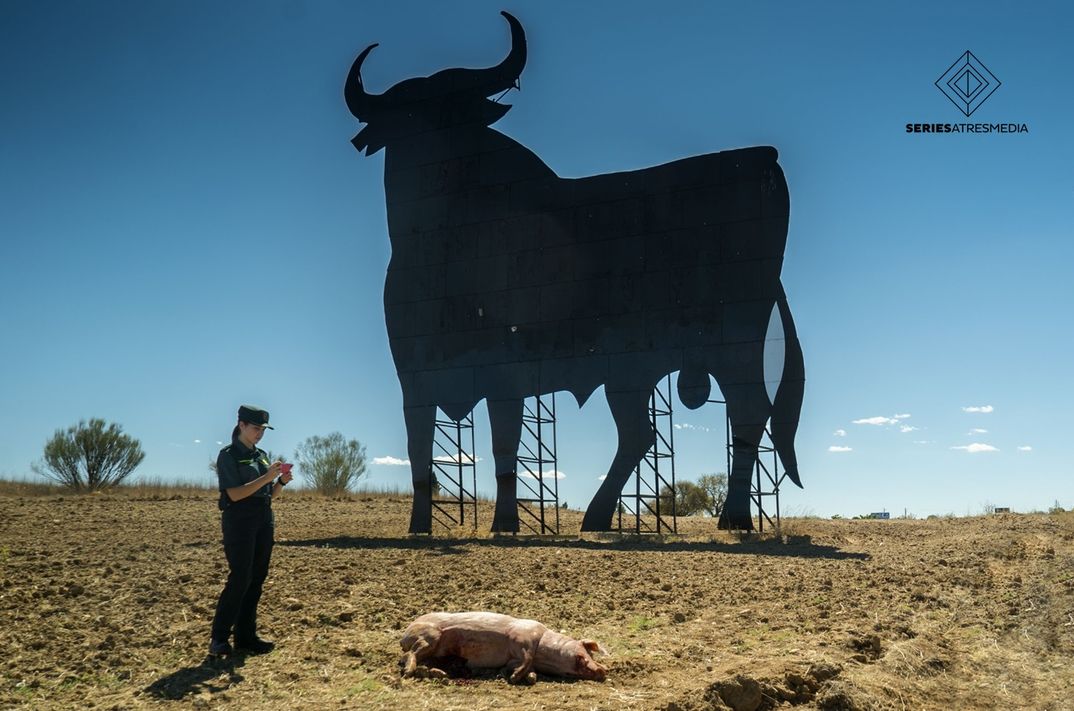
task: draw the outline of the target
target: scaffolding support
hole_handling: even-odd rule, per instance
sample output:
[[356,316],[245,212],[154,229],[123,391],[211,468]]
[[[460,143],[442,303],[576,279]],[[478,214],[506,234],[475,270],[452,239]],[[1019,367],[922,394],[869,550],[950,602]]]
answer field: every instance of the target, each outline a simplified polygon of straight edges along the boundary
[[[779,461],[774,445],[771,440],[771,434],[767,426],[764,432],[764,437],[759,445],[755,474],[751,487],[750,497],[757,509],[758,532],[763,535],[766,520],[779,534],[780,529],[780,502],[779,498],[780,486],[786,476],[786,472],[780,473]],[[771,500],[774,506],[774,512],[766,510],[765,505],[765,499]],[[765,463],[767,455],[771,455],[771,469]],[[774,518],[769,513],[774,513]]]
[[[655,436],[655,442],[639,463],[633,474],[633,493],[620,493],[617,518],[619,533],[630,532],[624,528],[624,517],[630,527],[630,518],[633,517],[633,533],[662,535],[666,533],[677,533],[675,489],[674,436],[671,376],[669,375],[655,387],[649,401],[650,420]],[[662,501],[661,493],[667,491],[673,492],[667,501]],[[624,490],[631,489],[629,480]],[[670,511],[666,510],[666,504],[670,504]]]
[[450,530],[466,525],[468,510],[471,526],[475,531],[477,526],[476,468],[474,453],[474,430],[472,413],[457,422],[445,417],[439,410],[435,422],[434,455],[430,464],[432,493],[431,502],[432,520]]
[[558,534],[560,525],[559,516],[555,397],[553,393],[526,399],[523,412],[522,431],[517,458],[516,478],[518,491],[517,505],[520,526],[537,535]]

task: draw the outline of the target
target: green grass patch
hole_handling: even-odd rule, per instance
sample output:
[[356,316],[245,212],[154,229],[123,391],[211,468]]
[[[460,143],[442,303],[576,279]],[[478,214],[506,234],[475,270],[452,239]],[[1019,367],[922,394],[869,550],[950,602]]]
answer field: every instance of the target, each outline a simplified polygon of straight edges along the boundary
[[629,627],[632,631],[639,632],[648,630],[658,626],[657,620],[644,616],[639,615],[632,618],[629,623]]

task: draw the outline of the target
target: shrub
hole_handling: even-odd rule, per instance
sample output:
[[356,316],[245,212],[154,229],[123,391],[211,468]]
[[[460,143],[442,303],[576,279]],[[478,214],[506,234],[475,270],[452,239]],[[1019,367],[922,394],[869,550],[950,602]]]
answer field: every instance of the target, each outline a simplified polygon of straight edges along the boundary
[[44,465],[36,464],[31,467],[35,472],[68,488],[78,491],[94,491],[110,487],[123,481],[143,460],[145,456],[139,441],[123,433],[119,425],[106,423],[103,419],[94,418],[63,430],[57,430],[51,439],[45,444],[43,453]]
[[346,441],[342,434],[337,432],[324,437],[314,436],[310,437],[300,444],[296,451],[295,458],[299,472],[314,489],[323,494],[333,496],[345,494],[366,472],[366,459],[365,448],[356,440]]
[[671,515],[673,503],[675,516],[688,516],[709,511],[709,501],[705,490],[699,485],[689,481],[681,480],[674,484],[674,501],[672,497],[672,488],[667,486],[662,489],[660,499],[661,513]]
[[728,475],[724,473],[702,475],[698,481],[698,486],[704,490],[706,499],[706,511],[711,517],[718,518],[721,514],[726,500],[728,484]]
[[[721,473],[702,475],[697,483],[681,480],[676,482],[674,488],[674,508],[676,516],[686,516],[704,514],[719,518],[726,500],[727,484],[727,475]],[[660,503],[662,513],[671,514],[673,501],[671,489],[666,486],[661,490]]]

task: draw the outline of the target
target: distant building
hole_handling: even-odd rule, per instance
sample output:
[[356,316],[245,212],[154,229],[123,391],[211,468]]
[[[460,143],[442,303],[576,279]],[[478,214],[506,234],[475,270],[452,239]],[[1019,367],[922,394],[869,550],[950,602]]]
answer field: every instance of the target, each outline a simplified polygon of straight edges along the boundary
[[1006,514],[1011,512],[1010,507],[994,507],[994,513],[997,514],[1005,513]]
[[890,519],[890,512],[882,511],[884,512],[875,512],[870,514],[868,518],[875,519],[883,519],[885,520]]

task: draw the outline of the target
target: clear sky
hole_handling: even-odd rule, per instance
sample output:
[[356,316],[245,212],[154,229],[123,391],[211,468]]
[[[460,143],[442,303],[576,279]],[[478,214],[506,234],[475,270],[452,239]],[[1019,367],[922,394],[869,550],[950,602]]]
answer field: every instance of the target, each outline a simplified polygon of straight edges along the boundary
[[[0,15],[0,477],[26,478],[52,432],[92,416],[119,422],[148,453],[136,476],[210,481],[207,465],[229,436],[240,402],[269,408],[274,426],[261,445],[285,454],[310,435],[339,431],[364,443],[371,460],[406,459],[401,398],[385,330],[382,291],[389,252],[383,193],[383,154],[361,157],[348,142],[360,127],[342,102],[342,82],[357,51],[379,41],[362,73],[371,92],[449,67],[494,65],[510,46],[501,8],[516,14],[527,32],[530,55],[510,112],[494,127],[531,148],[561,175],[574,177],[644,167],[696,154],[754,145],[777,146],[793,205],[783,277],[805,354],[807,382],[797,449],[804,490],[786,485],[783,511],[824,515],[906,510],[917,515],[978,513],[986,503],[1024,510],[1074,505],[1068,422],[1074,396],[1071,370],[1074,243],[1073,11],[1067,2],[528,2],[218,2],[2,0]],[[613,454],[616,436],[601,392],[580,409],[566,393],[558,397],[561,499],[584,508]],[[678,477],[724,470],[722,410],[675,411]],[[1003,83],[968,120],[932,83],[968,49]],[[906,123],[1026,123],[1028,134],[907,134]],[[479,490],[493,491],[488,428],[482,404],[476,412]],[[371,484],[409,487],[408,468],[373,463]]]

